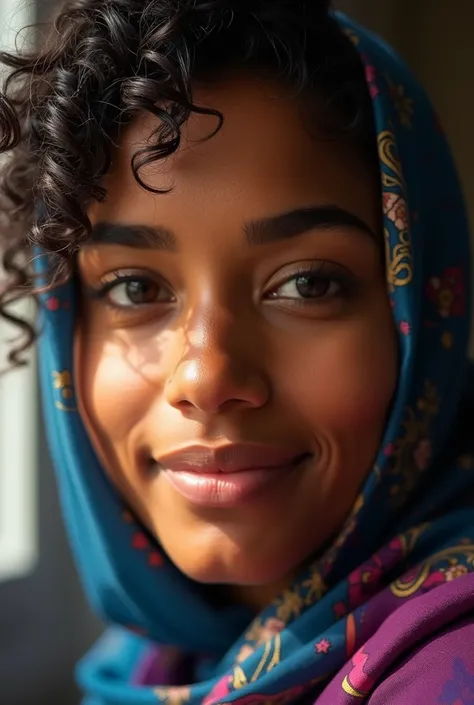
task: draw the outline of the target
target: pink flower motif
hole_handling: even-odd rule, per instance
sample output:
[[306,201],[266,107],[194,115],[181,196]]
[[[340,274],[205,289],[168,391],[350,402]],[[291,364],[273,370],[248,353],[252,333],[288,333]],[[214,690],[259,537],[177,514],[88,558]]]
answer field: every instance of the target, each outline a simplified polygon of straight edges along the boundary
[[285,624],[283,621],[273,617],[266,620],[261,629],[258,640],[258,644],[262,644],[281,632],[285,628]]
[[349,611],[348,607],[343,603],[345,602],[340,601],[333,606],[334,613],[336,617],[340,619],[347,615]]
[[393,455],[395,448],[395,444],[393,443],[388,443],[385,447],[383,452],[386,457],[389,457]]
[[456,579],[468,573],[468,568],[464,565],[460,564],[451,567],[446,570],[446,581],[451,581]]
[[139,550],[143,550],[147,548],[149,544],[147,537],[142,533],[138,532],[133,535],[132,541],[132,545],[134,549]]
[[399,326],[400,332],[404,335],[408,336],[411,332],[411,327],[410,323],[406,321],[402,321]]
[[427,297],[436,304],[440,315],[443,319],[452,316],[460,316],[464,315],[466,298],[464,283],[463,273],[460,267],[449,267],[441,277],[432,277],[429,281],[427,289]]
[[401,231],[407,230],[409,226],[408,211],[406,201],[398,194],[390,192],[384,192],[383,196],[384,210],[386,215],[395,225],[398,230]]
[[247,659],[250,655],[254,653],[255,649],[255,647],[253,647],[248,644],[244,644],[240,649],[236,658],[236,663],[241,663]]
[[440,570],[438,570],[433,572],[427,577],[422,586],[423,591],[427,591],[432,589],[446,582],[446,573]]
[[345,692],[350,693],[349,689],[360,691],[361,693],[368,694],[376,683],[375,678],[374,678],[366,672],[365,668],[369,659],[369,655],[365,653],[362,647],[359,651],[354,654],[351,661],[352,669],[344,681],[343,685],[343,689]]
[[425,471],[429,467],[432,457],[432,445],[431,441],[427,438],[421,438],[417,443],[413,452],[413,457],[415,464],[416,468],[421,471]]
[[228,674],[218,681],[207,697],[203,701],[203,705],[213,705],[219,702],[219,700],[229,694],[230,690],[231,677]]
[[360,566],[348,576],[348,603],[353,610],[363,604],[376,593],[383,575],[383,569],[381,559],[375,554],[370,560]]
[[45,304],[46,308],[50,311],[57,311],[60,307],[60,302],[58,298],[56,297],[50,297],[46,300]]
[[330,641],[326,639],[322,639],[322,640],[318,642],[315,646],[315,649],[318,654],[327,654],[331,648],[332,645]]
[[164,560],[162,555],[157,551],[153,551],[149,553],[148,558],[148,564],[153,568],[160,567],[164,564]]
[[374,99],[380,94],[380,90],[377,84],[377,72],[375,66],[369,63],[365,63],[365,74],[366,80],[371,98]]

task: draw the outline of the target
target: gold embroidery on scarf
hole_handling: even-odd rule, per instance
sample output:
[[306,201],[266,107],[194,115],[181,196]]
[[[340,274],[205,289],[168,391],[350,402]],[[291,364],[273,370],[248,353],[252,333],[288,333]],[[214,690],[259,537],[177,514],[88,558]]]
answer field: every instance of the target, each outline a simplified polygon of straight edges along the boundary
[[425,381],[424,395],[417,400],[416,410],[407,406],[405,413],[405,418],[402,423],[402,436],[393,445],[388,463],[387,474],[398,477],[400,481],[391,488],[391,498],[393,503],[399,507],[403,505],[415,487],[419,478],[427,468],[431,460],[432,444],[430,437],[430,431],[432,423],[439,410],[439,397],[436,387],[429,381]]
[[70,407],[67,402],[74,399],[74,392],[70,370],[64,370],[62,371],[52,371],[53,385],[54,389],[60,390],[61,396],[64,401],[56,400],[55,403],[56,408],[65,412],[76,412],[78,408],[74,405]]
[[261,618],[256,618],[245,635],[246,642],[259,642],[260,634],[263,628],[263,624]]
[[394,291],[394,288],[409,285],[413,278],[412,257],[411,250],[410,237],[408,231],[399,231],[399,241],[391,250],[389,230],[385,227],[384,232],[386,248],[386,272],[390,291]]
[[[382,172],[384,211],[385,217],[393,223],[398,235],[398,241],[392,248],[390,240],[390,232],[388,227],[384,228],[386,255],[386,270],[389,287],[392,292],[397,287],[409,285],[413,278],[413,263],[411,242],[408,217],[408,207],[404,196],[405,184],[401,165],[397,150],[395,135],[389,129],[380,133],[378,137],[378,143],[379,157],[382,163],[391,173]],[[396,189],[396,191],[385,191],[385,189]]]
[[414,112],[414,100],[408,96],[404,85],[393,83],[387,75],[386,77],[387,85],[388,85],[393,103],[398,114],[401,125],[408,129],[412,129],[413,125],[412,121]]
[[[248,684],[257,681],[263,672],[268,673],[281,662],[281,634],[276,634],[263,645],[263,654],[257,667],[249,681],[241,665],[236,665],[233,671],[232,682],[234,689],[239,689]],[[252,651],[248,654],[251,655]]]
[[53,371],[52,375],[53,377],[53,384],[54,388],[59,389],[64,389],[72,387],[72,380],[71,375],[69,370],[65,370],[61,371]]
[[297,586],[295,588],[285,591],[282,597],[278,600],[276,614],[277,618],[288,624],[292,617],[297,618],[302,613],[304,606],[304,601]]
[[260,661],[256,669],[251,678],[251,682],[255,682],[259,678],[271,651],[272,642],[270,639],[264,646],[264,652]]
[[267,673],[269,672],[280,663],[281,659],[281,635],[277,634],[274,638],[274,650],[273,655],[266,669]]
[[394,133],[388,129],[379,133],[378,138],[378,145],[379,157],[382,163],[391,171],[390,175],[383,171],[382,178],[383,186],[387,188],[398,188],[405,191],[405,183],[400,159],[398,155],[396,140]]
[[430,573],[430,566],[427,564],[423,564],[420,571],[415,578],[406,583],[404,583],[402,579],[395,581],[390,587],[392,593],[397,597],[402,598],[406,598],[414,594],[423,585]]
[[401,549],[404,556],[407,556],[411,554],[415,548],[423,534],[429,529],[431,525],[428,521],[415,527],[409,529],[398,537],[400,541]]
[[247,678],[241,666],[237,666],[234,668],[232,680],[232,685],[234,689],[239,689],[243,687],[248,684]]
[[[468,564],[474,567],[474,543],[465,544],[464,543],[439,552],[433,555],[418,568],[416,575],[406,582],[402,577],[392,583],[390,587],[391,592],[397,597],[402,598],[407,598],[412,596],[420,589],[430,574],[433,568],[438,562],[445,561],[449,562],[449,568],[453,573],[452,580],[465,574],[468,570],[464,565],[459,565],[459,561],[455,556],[461,555],[466,558]],[[463,567],[461,571],[455,569]]]
[[356,34],[354,30],[347,28],[346,27],[343,31],[352,43],[356,46],[360,44],[360,39],[358,35]]
[[305,600],[306,605],[312,605],[322,597],[326,591],[326,587],[320,573],[319,566],[318,568],[317,564],[311,567],[311,573],[310,577],[307,581],[303,582],[302,587],[307,589],[307,592]]
[[368,692],[359,691],[353,688],[349,682],[347,675],[342,684],[342,688],[344,692],[353,697],[360,698],[366,698]]
[[166,705],[184,705],[189,701],[190,695],[190,691],[189,687],[178,687],[167,688],[165,687],[159,687],[153,690],[155,697],[161,702],[166,703]]

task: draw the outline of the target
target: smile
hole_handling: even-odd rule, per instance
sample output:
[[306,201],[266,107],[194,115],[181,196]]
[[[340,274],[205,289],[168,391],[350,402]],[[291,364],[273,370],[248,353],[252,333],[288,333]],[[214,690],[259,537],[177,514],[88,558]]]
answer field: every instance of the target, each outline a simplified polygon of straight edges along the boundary
[[248,444],[222,446],[216,449],[200,446],[190,446],[179,451],[161,457],[157,462],[158,474],[165,477],[175,490],[191,503],[199,506],[229,508],[262,498],[268,492],[274,489],[290,473],[298,469],[310,458],[312,454],[267,446]]

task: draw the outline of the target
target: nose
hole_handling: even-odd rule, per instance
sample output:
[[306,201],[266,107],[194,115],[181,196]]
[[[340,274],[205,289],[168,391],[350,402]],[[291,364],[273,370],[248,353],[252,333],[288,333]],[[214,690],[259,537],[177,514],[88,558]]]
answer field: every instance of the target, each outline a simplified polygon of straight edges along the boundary
[[260,408],[266,404],[270,395],[269,383],[261,367],[263,357],[258,351],[250,338],[237,333],[235,322],[217,324],[215,320],[213,325],[206,325],[188,332],[189,347],[178,362],[172,375],[168,378],[165,389],[165,396],[169,404],[187,414],[198,412],[208,415],[215,415],[237,410]]

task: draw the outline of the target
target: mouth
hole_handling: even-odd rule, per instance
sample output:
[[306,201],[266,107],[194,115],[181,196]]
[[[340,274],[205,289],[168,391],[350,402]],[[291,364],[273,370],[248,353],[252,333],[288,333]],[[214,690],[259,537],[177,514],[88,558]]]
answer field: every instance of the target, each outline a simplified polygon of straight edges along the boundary
[[240,444],[223,446],[216,448],[201,446],[188,446],[163,456],[154,462],[158,477],[162,475],[184,499],[197,506],[229,508],[259,500],[280,485],[283,479],[300,468],[313,457],[311,453],[276,447],[252,444]]

